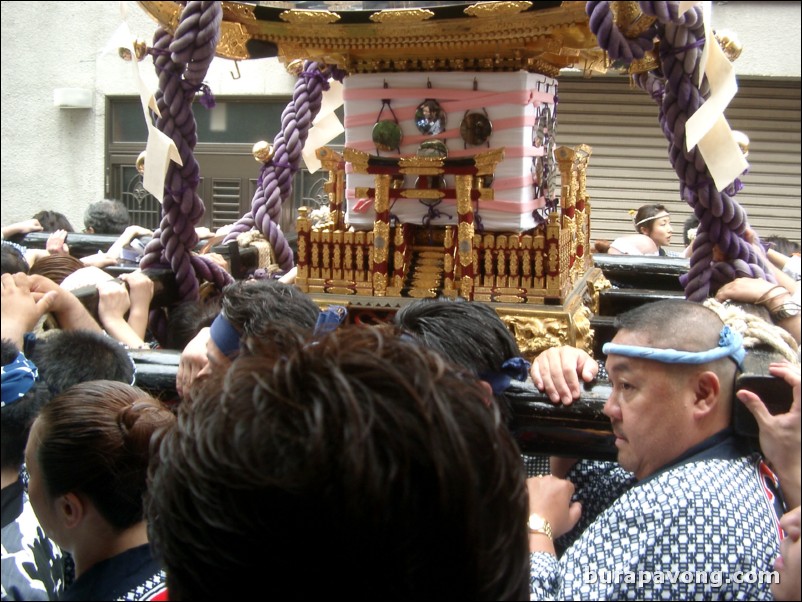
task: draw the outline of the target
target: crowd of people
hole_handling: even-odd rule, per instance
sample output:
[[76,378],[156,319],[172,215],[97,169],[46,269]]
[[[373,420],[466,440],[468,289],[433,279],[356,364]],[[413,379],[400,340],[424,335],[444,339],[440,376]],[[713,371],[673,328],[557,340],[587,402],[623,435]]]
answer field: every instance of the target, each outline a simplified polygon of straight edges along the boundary
[[[616,336],[603,347],[611,393],[603,408],[614,432],[617,462],[522,455],[512,434],[515,420],[508,392],[513,382],[529,380],[555,403],[571,404],[600,372],[599,362],[580,348],[555,346],[527,362],[507,327],[491,306],[466,300],[416,300],[402,307],[390,325],[343,324],[344,308],[321,308],[296,286],[270,279],[237,281],[216,294],[170,308],[169,332],[158,342],[147,327],[154,285],[142,271],[97,281],[98,307],[93,315],[69,289],[82,265],[57,281],[30,268],[48,257],[70,257],[65,234],[73,228],[47,214],[3,230],[2,319],[2,598],[87,600],[192,598],[270,593],[291,598],[338,594],[359,597],[497,599],[799,599],[801,471],[799,361],[775,363],[769,372],[793,389],[791,410],[773,416],[756,393],[734,387],[746,353],[741,334],[704,305],[678,300],[645,304],[616,317]],[[763,305],[769,319],[799,341],[799,282],[791,260],[778,257],[775,282],[739,278],[716,292],[719,300]],[[130,350],[156,345],[182,352],[175,381],[179,399],[169,406],[138,387]],[[660,249],[671,241],[670,215],[660,206],[635,224]],[[35,259],[5,237],[54,228],[46,254]],[[746,405],[760,428],[759,448],[733,430],[734,404]],[[121,249],[146,232],[113,218]],[[104,229],[101,206],[87,212],[86,228]]]

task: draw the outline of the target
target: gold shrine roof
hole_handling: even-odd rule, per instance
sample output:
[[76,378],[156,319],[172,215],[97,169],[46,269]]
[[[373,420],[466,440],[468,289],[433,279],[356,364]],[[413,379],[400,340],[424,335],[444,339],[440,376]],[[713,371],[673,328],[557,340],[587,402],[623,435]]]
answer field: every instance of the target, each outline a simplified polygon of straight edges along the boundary
[[[526,70],[556,76],[562,68],[575,67],[588,71],[604,71],[605,57],[589,27],[584,2],[510,1],[506,2],[391,3],[385,2],[339,2],[313,3],[265,2],[251,3],[223,2],[224,11],[221,38],[217,47],[217,56],[238,60],[276,56],[287,65],[298,59],[310,59],[337,66],[350,73],[388,71],[485,71]],[[177,27],[181,4],[168,1],[140,1],[143,9],[171,32]],[[411,8],[380,8],[398,4],[413,4]],[[296,8],[300,5],[328,6],[324,9]]]

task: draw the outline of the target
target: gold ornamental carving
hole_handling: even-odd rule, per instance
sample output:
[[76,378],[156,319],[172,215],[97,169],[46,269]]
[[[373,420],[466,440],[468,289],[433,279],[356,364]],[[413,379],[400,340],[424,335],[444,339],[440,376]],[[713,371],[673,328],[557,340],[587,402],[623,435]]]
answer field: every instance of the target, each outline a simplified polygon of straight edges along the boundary
[[390,176],[386,174],[380,174],[375,177],[376,190],[375,188],[374,208],[378,219],[381,213],[388,212],[390,206],[389,201],[389,194]]
[[280,13],[279,17],[286,22],[295,25],[312,26],[330,24],[335,23],[341,19],[339,14],[324,10],[291,10]]
[[[146,40],[138,38],[133,41],[133,47],[137,62],[142,62],[147,55],[148,47]],[[130,49],[127,46],[119,47],[118,54],[124,61],[129,62],[133,60]]]
[[495,200],[495,194],[493,189],[487,188],[479,189],[479,195],[478,200],[481,202],[487,201],[491,201]]
[[474,158],[474,162],[477,170],[477,175],[492,175],[495,171],[497,165],[504,159],[505,151],[504,147],[478,153]]
[[246,45],[251,36],[248,33],[241,24],[227,21],[221,22],[220,38],[216,48],[216,52],[220,57],[236,60],[243,60],[249,58],[249,54]]
[[613,15],[613,21],[617,28],[622,32],[625,37],[630,39],[638,37],[648,29],[656,20],[656,18],[644,14],[641,10],[637,1],[628,1],[616,0],[610,3],[610,9]]
[[384,296],[387,288],[387,277],[384,273],[375,272],[373,275],[373,282],[374,294],[377,296]]
[[472,212],[471,193],[473,178],[468,175],[458,175],[455,180],[457,203],[457,211],[462,216]]
[[500,303],[510,303],[508,304],[522,303],[524,302],[524,298],[518,295],[496,295],[493,300]]
[[414,288],[408,292],[409,296],[413,298],[436,298],[438,295],[438,291],[435,289],[428,289]]
[[[340,171],[340,164],[342,160],[342,156],[336,151],[326,146],[316,149],[315,153],[322,165],[329,173],[329,179],[327,184],[337,182],[336,174]],[[332,192],[332,190],[327,190],[327,192]]]
[[326,293],[338,295],[352,295],[356,294],[354,290],[350,288],[346,287],[340,287],[328,286],[324,289]]
[[432,11],[424,9],[386,9],[370,15],[370,20],[376,23],[389,24],[410,24],[427,20],[435,15]]
[[532,2],[528,1],[508,1],[506,2],[481,2],[473,5],[465,9],[464,13],[474,17],[482,18],[508,16],[517,14],[526,10],[532,6]]
[[351,148],[343,148],[343,156],[346,162],[350,162],[356,173],[367,173],[368,169],[369,154],[359,150]]
[[246,20],[255,18],[254,7],[250,5],[243,4],[232,2],[223,2],[223,19],[234,21]]
[[587,287],[589,298],[590,309],[592,313],[598,315],[600,311],[600,295],[602,291],[612,288],[612,284],[601,274],[595,279],[588,279],[587,283]]
[[438,200],[444,198],[446,193],[444,191],[436,189],[409,189],[401,192],[401,197],[408,199],[415,199]]
[[580,305],[579,309],[575,313],[573,317],[575,341],[574,346],[587,352],[592,353],[594,338],[594,332],[591,327],[590,320],[592,314],[589,308],[584,305]]
[[452,254],[444,254],[444,270],[447,274],[453,272],[454,266],[454,260]]
[[415,271],[416,277],[427,278],[431,278],[435,276],[439,276],[442,272],[442,266],[437,264],[433,264],[429,265],[419,263]]
[[460,284],[460,296],[466,299],[470,300],[472,296],[473,288],[473,279],[467,276],[462,276]]
[[731,62],[733,62],[739,58],[743,50],[743,47],[738,39],[732,33],[723,31],[721,32],[714,32],[714,36],[727,58]]
[[374,256],[373,254],[375,264],[385,263],[388,259],[388,249],[390,237],[390,226],[385,222],[375,222],[373,231],[374,237]]
[[444,173],[444,168],[434,166],[428,167],[403,167],[401,166],[403,159],[399,159],[400,173],[406,175],[421,175],[436,176]]
[[[261,58],[257,45],[248,44],[251,40],[276,46],[278,59],[286,65],[296,59],[321,61],[352,73],[388,71],[517,71],[522,69],[552,75],[567,67],[582,67],[591,58],[603,54],[589,28],[589,19],[581,2],[564,2],[557,6],[538,6],[533,2],[478,2],[457,13],[440,14],[438,7],[372,11],[372,21],[352,23],[336,12],[327,10],[283,10],[263,12],[250,5],[224,2],[223,22],[234,25],[222,38],[219,54],[228,58]],[[181,5],[174,2],[151,0],[138,2],[144,10],[171,33],[176,31]]]
[[[400,157],[397,164],[403,173],[417,173],[427,175],[434,175],[444,173],[444,159],[437,157],[408,156],[410,157]],[[423,170],[437,170],[435,171],[421,171]]]
[[660,65],[660,61],[655,51],[646,51],[643,58],[633,60],[628,70],[629,75],[648,72],[658,68]]
[[530,360],[540,353],[552,347],[570,344],[570,328],[568,316],[563,314],[558,316],[547,316],[543,317],[522,315],[504,315],[500,316],[502,320],[512,332],[524,357]]
[[464,267],[470,265],[472,261],[472,242],[474,234],[474,228],[473,224],[463,222],[459,224],[458,234],[459,248],[458,247],[459,263]]

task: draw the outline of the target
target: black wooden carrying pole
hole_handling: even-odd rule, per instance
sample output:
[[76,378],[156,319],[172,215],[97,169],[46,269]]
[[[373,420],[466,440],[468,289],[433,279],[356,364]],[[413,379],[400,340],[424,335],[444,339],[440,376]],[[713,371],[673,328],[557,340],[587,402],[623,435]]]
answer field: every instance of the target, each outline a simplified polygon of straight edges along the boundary
[[599,381],[586,385],[580,398],[569,405],[554,404],[529,381],[525,383],[516,383],[506,392],[511,401],[514,418],[511,431],[523,452],[572,457],[615,460],[617,452],[610,421],[603,413],[603,408],[611,390],[608,381]]
[[[66,235],[65,242],[69,247],[70,255],[77,258],[83,258],[101,252],[106,252],[116,241],[119,235],[92,234],[71,232]],[[254,247],[239,248],[235,241],[225,245],[213,246],[212,251],[226,257],[230,262],[232,275],[236,278],[241,278],[250,269],[258,267],[258,249]],[[45,249],[50,233],[44,232],[27,233],[21,240],[20,244],[33,249]],[[137,269],[137,264],[130,262],[121,262],[116,266],[107,267],[103,269],[116,275]],[[200,240],[196,248],[197,252],[201,250],[206,241]]]
[[627,288],[655,289],[681,291],[683,288],[678,278],[689,270],[689,260],[685,258],[637,255],[594,254],[593,259],[594,265],[602,270],[606,278],[616,287]]
[[[106,252],[116,241],[119,235],[94,234],[71,232],[65,237],[65,242],[69,247],[71,256],[78,258],[82,258],[99,252]],[[45,249],[47,241],[51,234],[47,232],[33,232],[25,235],[20,244],[30,248],[41,249]]]
[[[569,405],[554,404],[530,382],[520,383],[514,381],[509,393],[514,417],[511,429],[523,452],[611,460],[617,455],[609,419],[603,414],[603,407],[611,391],[610,383],[600,380],[586,385],[580,398]],[[600,306],[604,311],[591,319],[595,334],[594,356],[603,359],[600,346],[614,335],[614,315],[645,302],[682,296],[677,277],[687,269],[687,261],[639,257],[598,255],[593,258],[602,266],[606,277],[617,283],[614,288],[601,291]],[[135,350],[130,352],[137,369],[136,384],[174,407],[179,403],[175,382],[180,356],[178,351]],[[787,411],[792,402],[791,389],[782,381],[768,375],[768,364],[778,356],[764,348],[748,352],[743,373],[738,379],[736,388],[748,388],[760,394],[774,413]],[[155,283],[153,306],[169,305],[177,298],[177,289],[173,272],[166,269],[150,269],[145,271]],[[735,429],[755,441],[757,428],[753,418],[741,403],[735,400],[733,404]],[[93,315],[97,317],[97,291],[94,285],[73,291]],[[635,284],[656,286],[655,289],[634,289]],[[251,255],[254,249],[238,249]],[[213,250],[226,252],[225,246]],[[96,238],[101,235],[76,235]],[[47,236],[38,232],[31,236]]]
[[[581,398],[568,405],[554,404],[529,381],[524,383],[513,382],[507,393],[510,398],[514,417],[510,428],[522,452],[615,461],[617,452],[609,419],[603,412],[604,405],[612,390],[609,381],[599,380],[585,385]],[[171,405],[179,404],[175,386],[175,381],[180,355],[177,351],[138,351],[130,351],[137,368],[136,384]],[[758,392],[767,403],[773,413],[789,411],[792,400],[791,388],[783,381],[768,375],[768,363],[777,359],[775,354],[767,350],[759,349],[748,352],[744,365],[744,372],[737,379],[736,390],[743,387]],[[751,415],[739,401],[733,400],[734,426],[738,433],[752,440],[756,449],[757,428]]]

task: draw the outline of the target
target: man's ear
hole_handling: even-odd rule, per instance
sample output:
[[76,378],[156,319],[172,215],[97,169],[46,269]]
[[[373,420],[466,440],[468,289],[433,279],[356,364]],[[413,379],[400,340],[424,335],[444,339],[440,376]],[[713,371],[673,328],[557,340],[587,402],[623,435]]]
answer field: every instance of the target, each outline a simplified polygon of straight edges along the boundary
[[721,400],[718,398],[721,391],[721,384],[717,375],[711,371],[706,371],[698,374],[695,379],[694,394],[694,418],[701,419],[709,416],[715,412],[721,405]]
[[495,402],[495,398],[493,392],[492,387],[488,381],[482,380],[478,380],[481,387],[484,400],[486,406],[491,407]]
[[58,515],[63,525],[68,529],[72,529],[78,526],[82,522],[87,510],[84,499],[74,493],[70,492],[59,497],[56,502]]
[[95,233],[94,228],[90,226],[89,226],[84,229],[84,233],[88,233],[93,234]]

